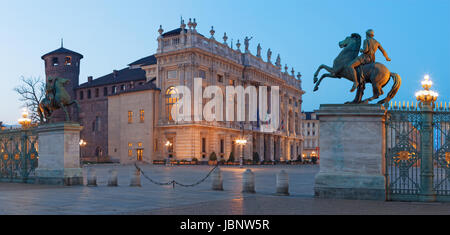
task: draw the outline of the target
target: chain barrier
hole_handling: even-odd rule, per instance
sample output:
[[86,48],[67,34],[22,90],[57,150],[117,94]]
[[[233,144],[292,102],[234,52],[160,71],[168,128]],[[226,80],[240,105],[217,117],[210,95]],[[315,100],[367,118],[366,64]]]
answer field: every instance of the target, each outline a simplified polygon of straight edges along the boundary
[[176,184],[177,185],[183,187],[194,187],[201,184],[202,183],[207,179],[208,179],[213,172],[220,166],[218,165],[217,165],[202,179],[193,184],[183,184],[174,180],[164,183],[159,182],[152,179],[148,176],[145,173],[140,167],[135,164],[136,169],[140,171],[142,175],[143,176],[152,183],[161,186],[165,186],[172,185],[174,189]]

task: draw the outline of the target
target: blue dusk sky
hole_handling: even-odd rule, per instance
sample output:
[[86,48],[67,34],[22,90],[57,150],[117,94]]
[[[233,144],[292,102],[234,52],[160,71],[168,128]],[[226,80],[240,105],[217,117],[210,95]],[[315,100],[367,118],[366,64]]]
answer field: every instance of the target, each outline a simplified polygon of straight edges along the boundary
[[[366,30],[372,27],[375,31],[375,37],[383,46],[393,61],[387,63],[381,54],[377,52],[377,60],[387,65],[390,70],[401,75],[403,84],[395,101],[413,101],[415,92],[420,89],[420,81],[425,74],[430,74],[435,84],[434,88],[440,95],[439,101],[450,101],[450,49],[449,45],[450,27],[450,0],[380,0],[376,1],[326,0],[220,0],[120,0],[82,0],[72,1],[28,0],[0,0],[0,119],[12,125],[20,116],[21,104],[12,89],[19,85],[20,76],[44,78],[44,64],[40,56],[60,47],[60,39],[64,37],[64,46],[85,55],[81,65],[80,83],[85,82],[88,76],[98,77],[124,67],[131,62],[156,52],[159,24],[167,31],[180,27],[180,17],[197,19],[199,32],[207,36],[212,25],[216,31],[216,37],[220,41],[224,32],[236,43],[237,39],[243,40],[244,36],[254,36],[250,46],[252,52],[256,52],[256,45],[261,42],[264,58],[268,47],[273,51],[273,58],[281,53],[282,65],[287,64],[303,74],[303,87],[306,92],[303,98],[303,110],[312,111],[324,103],[342,103],[353,99],[354,94],[349,93],[352,83],[346,80],[330,79],[323,82],[319,91],[313,94],[313,74],[320,64],[331,64],[340,51],[337,43],[352,33],[358,33],[364,36]],[[373,94],[369,86],[365,96]],[[391,87],[392,81],[385,89],[386,93]]]

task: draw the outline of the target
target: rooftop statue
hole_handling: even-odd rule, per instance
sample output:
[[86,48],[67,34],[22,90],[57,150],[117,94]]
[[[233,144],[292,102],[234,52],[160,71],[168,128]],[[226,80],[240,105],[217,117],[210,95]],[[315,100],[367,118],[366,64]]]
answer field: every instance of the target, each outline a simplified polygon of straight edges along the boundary
[[271,59],[272,53],[271,49],[269,48],[267,52],[267,62],[270,63],[271,63]]
[[[392,73],[382,64],[375,61],[375,52],[380,49],[387,61],[391,61],[379,42],[374,39],[374,30],[368,30],[366,34],[367,38],[364,42],[364,47],[360,50],[361,44],[361,37],[359,34],[355,33],[338,43],[343,50],[334,61],[333,68],[326,65],[320,65],[314,76],[314,82],[315,84],[314,91],[318,90],[320,85],[324,78],[345,78],[354,83],[353,87],[351,91],[357,90],[355,99],[351,102],[346,103],[358,104],[362,103],[367,104],[371,101],[377,99],[384,94],[382,89],[389,81],[392,78],[394,82],[393,86],[387,97],[378,102],[378,104],[388,103],[396,94],[400,88],[401,84],[401,78],[397,73]],[[364,93],[366,83],[371,83],[373,90],[373,96],[367,99],[362,100]],[[318,79],[318,75],[323,68],[329,72],[322,75],[320,79]],[[361,51],[363,54],[358,56]]]
[[250,41],[253,37],[250,38],[246,37],[245,36],[244,42],[245,48],[245,52],[249,52],[249,43]]
[[262,48],[260,44],[258,44],[257,49],[257,57],[260,58],[261,58],[261,52]]
[[52,113],[56,110],[63,109],[65,116],[66,121],[71,121],[67,107],[74,104],[75,104],[78,112],[80,106],[76,100],[72,100],[70,96],[64,87],[70,80],[62,78],[55,77],[57,78],[48,78],[46,85],[45,91],[46,95],[39,105],[39,109],[38,112],[40,117],[41,123],[50,122]]

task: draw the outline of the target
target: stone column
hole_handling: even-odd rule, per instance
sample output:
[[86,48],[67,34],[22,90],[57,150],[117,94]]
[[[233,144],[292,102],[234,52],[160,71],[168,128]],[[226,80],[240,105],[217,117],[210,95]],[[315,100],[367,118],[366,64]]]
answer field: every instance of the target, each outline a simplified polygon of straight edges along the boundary
[[320,118],[320,128],[321,160],[320,171],[315,180],[315,196],[321,198],[357,199],[378,200],[385,200],[385,125],[386,111],[384,107],[380,105],[321,105],[320,109],[317,113]]
[[38,129],[39,159],[39,165],[36,171],[36,182],[39,184],[62,185],[70,186],[71,185],[83,185],[83,179],[82,170],[80,167],[80,146],[79,146],[81,126],[76,123],[57,123],[40,126]]

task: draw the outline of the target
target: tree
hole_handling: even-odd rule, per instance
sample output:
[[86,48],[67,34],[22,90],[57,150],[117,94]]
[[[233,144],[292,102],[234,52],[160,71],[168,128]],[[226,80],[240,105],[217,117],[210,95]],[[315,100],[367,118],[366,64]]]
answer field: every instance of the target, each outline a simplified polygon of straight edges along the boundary
[[217,157],[215,152],[212,152],[209,159],[211,161],[217,161]]
[[22,76],[21,81],[22,84],[15,88],[14,87],[14,91],[20,95],[19,100],[24,103],[23,106],[27,108],[30,113],[29,117],[34,124],[40,121],[40,118],[38,110],[39,108],[39,104],[45,96],[45,82],[41,78],[37,78],[29,77],[31,78],[26,78]]
[[260,162],[260,158],[258,152],[254,152],[253,155],[253,162],[256,163]]
[[235,160],[234,156],[234,152],[231,152],[229,157],[228,162],[234,162]]

